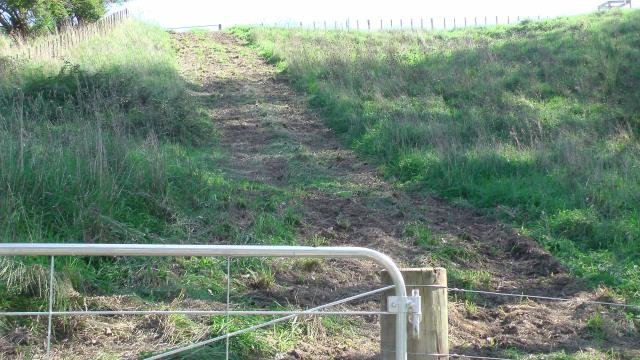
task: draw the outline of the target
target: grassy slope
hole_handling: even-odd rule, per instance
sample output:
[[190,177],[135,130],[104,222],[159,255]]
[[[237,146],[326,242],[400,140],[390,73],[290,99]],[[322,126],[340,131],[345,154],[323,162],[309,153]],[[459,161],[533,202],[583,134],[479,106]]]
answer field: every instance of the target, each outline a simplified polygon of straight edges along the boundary
[[[226,156],[215,146],[216,133],[210,121],[187,91],[189,85],[180,77],[170,35],[158,28],[129,21],[105,36],[90,38],[62,55],[63,59],[44,59],[18,62],[0,55],[0,241],[23,242],[158,243],[206,242],[290,244],[294,242],[296,215],[287,208],[289,195],[263,184],[229,178],[220,167]],[[169,301],[178,296],[215,301],[223,301],[226,262],[208,259],[75,259],[61,258],[56,261],[60,281],[69,280],[70,290],[58,289],[59,307],[75,308],[76,290],[83,296],[119,293],[136,293],[146,301]],[[46,310],[47,258],[0,260],[0,308]],[[251,274],[251,278],[272,278],[270,267],[263,260],[247,261],[233,264],[234,273]],[[239,353],[273,351],[275,345],[259,341],[249,334],[236,341],[233,345]],[[0,321],[0,335],[25,324],[36,331],[42,326],[23,319]],[[233,220],[236,209],[250,209],[254,220],[242,227]],[[255,323],[257,319],[242,319],[231,325],[238,328]],[[212,321],[208,332],[215,334],[221,331],[218,319]],[[233,290],[241,295],[245,285],[238,281]],[[184,340],[192,340],[188,330]],[[26,343],[21,346],[26,349],[34,344]]]
[[435,190],[442,195],[486,210],[522,227],[563,260],[575,274],[596,283],[605,283],[632,298],[640,299],[640,275],[638,257],[640,250],[640,69],[640,11],[627,11],[488,28],[429,33],[388,32],[376,33],[262,29],[236,29],[236,33],[247,38],[283,70],[291,80],[310,95],[311,102],[326,113],[329,124],[361,152],[379,159],[383,171],[409,186]]

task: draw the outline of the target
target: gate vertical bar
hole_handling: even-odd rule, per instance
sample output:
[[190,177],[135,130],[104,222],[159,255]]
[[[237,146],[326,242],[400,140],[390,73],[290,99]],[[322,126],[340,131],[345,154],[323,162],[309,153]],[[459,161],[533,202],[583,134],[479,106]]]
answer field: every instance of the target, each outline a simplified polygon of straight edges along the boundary
[[[230,308],[230,280],[231,276],[230,267],[230,257],[227,257],[227,272],[226,270],[227,278],[226,301],[226,319],[225,334],[229,334],[229,330],[230,318],[229,314]],[[230,339],[231,338],[227,337],[225,347],[225,360],[229,360],[229,347]]]
[[50,268],[49,287],[48,310],[48,315],[47,338],[47,344],[46,355],[47,359],[51,359],[51,347],[52,325],[53,299],[54,289],[54,261],[55,257],[51,255],[50,260]]

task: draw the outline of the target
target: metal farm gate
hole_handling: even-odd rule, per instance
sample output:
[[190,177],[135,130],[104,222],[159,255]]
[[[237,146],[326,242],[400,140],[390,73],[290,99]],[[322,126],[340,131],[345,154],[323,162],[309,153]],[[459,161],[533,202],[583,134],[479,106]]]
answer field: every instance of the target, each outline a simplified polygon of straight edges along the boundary
[[[407,323],[411,322],[412,333],[416,337],[421,314],[420,309],[420,297],[416,290],[408,297],[402,273],[391,258],[381,253],[370,249],[357,247],[323,247],[277,246],[187,245],[92,244],[58,244],[15,243],[11,244],[0,244],[0,256],[50,256],[48,311],[0,311],[0,316],[44,316],[48,317],[46,352],[45,358],[51,358],[52,317],[57,316],[145,315],[159,314],[164,315],[173,314],[222,316],[275,315],[282,316],[272,320],[236,331],[226,333],[216,337],[164,352],[147,358],[148,360],[165,358],[218,341],[227,339],[226,358],[229,357],[228,338],[301,316],[312,315],[374,315],[395,314],[395,360],[403,360],[407,359]],[[158,310],[140,311],[136,310],[100,311],[57,311],[53,308],[55,261],[55,256],[95,256],[150,257],[170,256],[181,257],[285,257],[297,258],[304,257],[329,258],[366,258],[374,261],[387,271],[393,285],[362,293],[301,311],[276,311],[260,310],[234,311],[229,309],[229,276],[227,276],[227,310],[200,311],[196,310]],[[395,296],[387,297],[388,311],[327,311],[328,308],[362,298],[387,291],[394,289]]]

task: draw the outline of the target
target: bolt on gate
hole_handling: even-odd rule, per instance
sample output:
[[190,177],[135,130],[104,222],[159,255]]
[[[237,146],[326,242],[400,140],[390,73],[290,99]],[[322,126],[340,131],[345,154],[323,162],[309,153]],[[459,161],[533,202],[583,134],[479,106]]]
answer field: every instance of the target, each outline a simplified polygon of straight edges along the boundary
[[[408,322],[414,339],[419,335],[419,323],[422,317],[420,306],[421,300],[417,290],[413,290],[411,296],[407,296],[404,278],[400,270],[391,258],[377,251],[359,247],[326,247],[280,246],[212,245],[117,244],[65,244],[9,243],[0,245],[0,256],[49,256],[51,261],[48,311],[12,311],[0,312],[0,316],[48,316],[46,357],[50,358],[51,350],[52,316],[108,315],[141,315],[164,314],[209,315],[287,315],[266,322],[153,356],[147,359],[160,359],[244,333],[303,315],[349,314],[353,315],[384,314],[395,314],[395,360],[407,360]],[[191,311],[187,310],[177,311],[129,311],[125,310],[113,311],[54,311],[53,306],[54,260],[56,256],[158,256],[234,257],[309,257],[332,258],[366,258],[374,261],[386,270],[386,276],[391,280],[392,285],[301,311],[230,311],[227,296],[227,310],[219,311]],[[395,295],[387,297],[388,312],[329,312],[324,309],[392,289]]]

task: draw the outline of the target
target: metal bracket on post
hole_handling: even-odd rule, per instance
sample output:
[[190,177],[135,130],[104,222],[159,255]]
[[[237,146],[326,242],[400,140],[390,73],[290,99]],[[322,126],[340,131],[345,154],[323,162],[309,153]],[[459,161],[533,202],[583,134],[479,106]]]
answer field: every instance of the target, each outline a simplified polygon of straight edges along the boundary
[[419,327],[421,319],[421,298],[417,289],[413,289],[411,296],[405,297],[401,299],[397,296],[389,296],[387,302],[388,306],[388,312],[393,313],[398,313],[401,307],[400,305],[400,301],[404,301],[406,311],[409,316],[408,319],[411,325],[412,329],[412,336],[419,337]]

